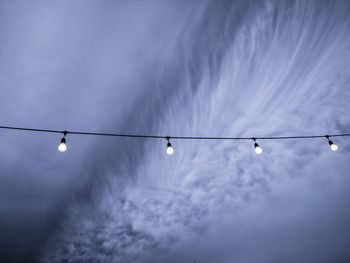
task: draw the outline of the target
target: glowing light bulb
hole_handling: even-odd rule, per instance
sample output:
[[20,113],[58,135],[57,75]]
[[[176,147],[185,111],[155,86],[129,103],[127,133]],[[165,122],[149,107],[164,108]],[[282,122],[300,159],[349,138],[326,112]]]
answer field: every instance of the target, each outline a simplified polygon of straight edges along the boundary
[[168,142],[167,147],[167,151],[166,151],[168,155],[172,155],[174,153],[174,149],[172,147],[170,142]]
[[338,146],[337,145],[333,143],[334,142],[329,139],[330,136],[329,135],[325,135],[325,136],[328,140],[328,142],[332,151],[337,151],[338,150]]
[[65,152],[67,149],[66,142],[65,138],[62,138],[61,141],[60,145],[58,146],[58,150],[61,152]]
[[253,145],[255,146],[255,150],[256,154],[260,155],[260,153],[261,155],[263,151],[261,147],[256,143]]
[[329,141],[330,147],[332,151],[337,151],[338,150],[338,146],[331,141]]

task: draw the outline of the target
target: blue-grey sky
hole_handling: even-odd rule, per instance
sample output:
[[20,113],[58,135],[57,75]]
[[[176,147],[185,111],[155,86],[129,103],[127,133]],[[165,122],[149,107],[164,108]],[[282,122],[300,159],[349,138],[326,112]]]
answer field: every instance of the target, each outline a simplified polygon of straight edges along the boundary
[[[82,0],[45,1],[0,0],[0,125],[6,125],[58,129],[188,136],[265,136],[341,133],[350,132],[350,1],[182,1],[159,0],[144,1]],[[260,262],[347,262],[350,257],[350,138],[333,138],[340,151],[331,152],[326,139],[292,141],[258,141],[264,152],[256,156],[252,141],[189,141],[171,140],[176,153],[170,157],[165,154],[167,141],[67,135],[67,153],[57,152],[60,135],[1,130],[0,167],[0,262],[128,262],[132,263],[193,262],[203,263]]]

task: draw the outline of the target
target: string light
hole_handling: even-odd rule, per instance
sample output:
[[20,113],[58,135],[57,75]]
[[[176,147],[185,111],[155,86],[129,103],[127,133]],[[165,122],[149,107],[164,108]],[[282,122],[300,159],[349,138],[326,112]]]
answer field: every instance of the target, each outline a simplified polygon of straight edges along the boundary
[[63,138],[61,139],[61,143],[59,144],[58,149],[60,152],[65,152],[67,149],[65,136],[66,136],[68,132],[65,131],[64,134]]
[[174,152],[174,148],[173,150],[171,143],[170,142],[170,138],[168,135],[166,138],[168,143],[167,144],[167,151],[166,151],[168,155],[172,155]]
[[328,139],[328,142],[332,151],[337,151],[338,150],[338,146],[337,145],[333,143],[334,142],[330,140],[328,135],[324,136]]
[[110,136],[118,137],[139,138],[166,139],[167,139],[167,154],[171,155],[175,152],[170,142],[170,138],[172,139],[187,140],[254,140],[255,153],[260,154],[263,152],[261,148],[255,140],[275,140],[298,139],[309,139],[322,138],[326,137],[332,151],[337,151],[339,147],[330,140],[331,137],[349,137],[350,133],[323,135],[294,136],[282,136],[260,137],[209,137],[187,136],[173,136],[147,135],[130,134],[108,133],[85,132],[77,131],[67,131],[47,129],[29,128],[20,127],[4,126],[0,126],[0,129],[17,130],[37,132],[54,133],[60,133],[64,135],[58,148],[59,152],[64,152],[67,150],[66,139],[66,134],[81,135]]
[[258,155],[262,154],[263,150],[262,149],[259,145],[260,144],[256,143],[256,138],[254,137],[251,139],[254,141],[254,145],[256,154],[258,154]]

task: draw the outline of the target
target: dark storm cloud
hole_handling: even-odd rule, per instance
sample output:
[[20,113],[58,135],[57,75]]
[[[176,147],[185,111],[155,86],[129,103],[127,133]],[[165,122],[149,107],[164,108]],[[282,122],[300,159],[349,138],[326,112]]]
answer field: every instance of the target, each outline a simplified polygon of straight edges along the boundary
[[[10,124],[44,127],[180,135],[271,135],[343,132],[350,130],[348,99],[350,94],[346,85],[349,81],[349,5],[345,2],[311,1],[307,2],[241,1],[186,3],[157,1],[144,3],[107,1],[102,4],[94,1],[20,3],[3,1],[1,6],[2,32],[1,59],[9,64],[1,63],[1,104],[1,120]],[[346,139],[337,138],[336,143],[341,146],[338,153],[329,152],[326,140],[291,142],[259,142],[265,151],[262,156],[255,156],[251,142],[208,142],[172,141],[176,154],[170,158],[164,155],[165,142],[108,138],[67,137],[69,150],[64,156],[55,151],[57,136],[22,135],[4,132],[6,139],[1,155],[2,218],[4,227],[12,226],[1,241],[8,244],[4,255],[13,261],[35,256],[38,251],[43,262],[182,262],[191,260],[199,262],[311,262],[344,261],[348,256],[349,232],[346,202],[349,198],[348,163],[350,147]],[[14,208],[19,219],[10,221]]]

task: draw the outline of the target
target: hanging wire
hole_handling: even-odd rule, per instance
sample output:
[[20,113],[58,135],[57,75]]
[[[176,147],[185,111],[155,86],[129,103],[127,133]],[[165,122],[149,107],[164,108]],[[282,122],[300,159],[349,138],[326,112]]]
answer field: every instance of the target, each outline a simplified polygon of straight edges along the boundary
[[106,136],[138,138],[168,139],[191,140],[253,140],[272,140],[295,139],[303,139],[322,138],[339,137],[343,137],[350,136],[350,133],[335,134],[319,135],[308,135],[304,136],[300,135],[296,136],[278,136],[256,137],[212,137],[204,136],[206,137],[198,136],[173,136],[151,135],[133,134],[111,133],[84,132],[80,131],[55,130],[51,129],[26,128],[24,127],[0,126],[0,129],[17,130],[37,132],[52,133],[58,133],[66,135],[68,134],[83,135]]

